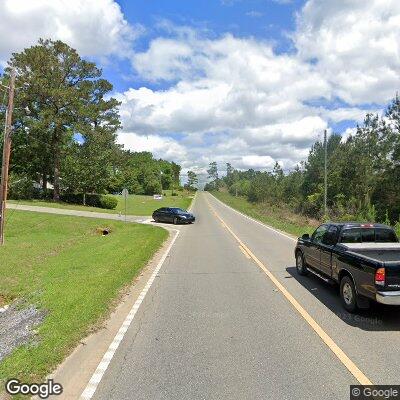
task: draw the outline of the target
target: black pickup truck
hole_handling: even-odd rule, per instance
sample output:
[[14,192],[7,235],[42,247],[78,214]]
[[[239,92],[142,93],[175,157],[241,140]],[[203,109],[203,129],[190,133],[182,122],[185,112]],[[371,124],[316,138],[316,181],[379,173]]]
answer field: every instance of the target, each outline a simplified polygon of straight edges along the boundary
[[310,272],[328,282],[338,283],[340,287],[340,293],[344,308],[350,312],[356,312],[358,308],[368,308],[370,300],[389,305],[400,305],[400,244],[394,231],[391,227],[381,224],[346,223],[327,223],[318,227],[312,235],[305,234],[299,238],[295,249],[296,267],[299,275],[306,275]]

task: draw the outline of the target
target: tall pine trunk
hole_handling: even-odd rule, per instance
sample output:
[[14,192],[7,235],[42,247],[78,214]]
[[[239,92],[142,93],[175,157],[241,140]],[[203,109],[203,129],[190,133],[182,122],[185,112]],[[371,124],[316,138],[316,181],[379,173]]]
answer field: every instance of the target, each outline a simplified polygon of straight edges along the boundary
[[42,174],[42,187],[43,195],[46,196],[47,190],[47,174],[48,173],[44,172]]
[[54,135],[53,142],[54,167],[54,180],[53,184],[54,188],[53,193],[53,200],[57,202],[60,201],[60,175],[61,155],[60,142],[57,130]]

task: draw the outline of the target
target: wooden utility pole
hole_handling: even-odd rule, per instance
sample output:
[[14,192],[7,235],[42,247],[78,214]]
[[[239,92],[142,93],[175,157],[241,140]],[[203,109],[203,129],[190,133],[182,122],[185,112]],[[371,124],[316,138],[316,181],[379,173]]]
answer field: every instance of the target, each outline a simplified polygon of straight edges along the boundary
[[4,233],[5,221],[6,205],[8,185],[9,164],[10,160],[11,148],[12,120],[14,98],[15,84],[15,71],[14,67],[11,71],[10,80],[8,91],[8,104],[6,112],[6,117],[4,135],[3,153],[2,162],[0,194],[0,245],[4,245]]
[[324,130],[324,215],[326,218],[327,214],[327,132],[328,131]]

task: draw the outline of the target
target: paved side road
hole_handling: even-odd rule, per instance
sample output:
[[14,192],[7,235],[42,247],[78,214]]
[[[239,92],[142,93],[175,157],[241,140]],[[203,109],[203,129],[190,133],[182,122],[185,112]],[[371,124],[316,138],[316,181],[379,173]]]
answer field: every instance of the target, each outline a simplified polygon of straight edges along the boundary
[[[89,211],[84,211],[68,209],[55,208],[49,207],[36,206],[22,205],[18,204],[8,203],[7,205],[7,209],[19,210],[23,211],[38,212],[55,214],[62,215],[79,216],[83,217],[103,219],[116,220],[124,221],[126,216],[117,214],[95,212]],[[129,222],[147,223],[151,221],[151,216],[137,216],[127,215],[126,220]]]
[[[243,249],[220,220],[212,213],[206,199],[215,207],[221,206],[207,194],[199,193],[194,209],[197,218],[195,224],[182,231],[170,254],[149,291],[93,396],[96,400],[161,399],[329,399],[343,399],[349,397],[349,385],[358,383],[354,377],[328,348]],[[254,250],[268,258],[273,246],[284,253],[276,260],[276,269],[284,272],[285,279],[292,276],[285,270],[292,257],[293,244],[283,243],[270,231],[263,230],[262,239],[265,245]],[[224,216],[230,216],[233,229],[250,229],[244,239],[249,246],[257,234],[254,222],[240,218],[226,207]]]

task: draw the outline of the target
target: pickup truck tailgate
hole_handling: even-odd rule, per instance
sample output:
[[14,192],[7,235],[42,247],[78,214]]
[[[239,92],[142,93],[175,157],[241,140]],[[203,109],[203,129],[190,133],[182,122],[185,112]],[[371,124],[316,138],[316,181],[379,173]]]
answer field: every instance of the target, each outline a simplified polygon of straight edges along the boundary
[[386,275],[385,288],[388,290],[395,290],[399,291],[400,289],[400,261],[396,262],[386,262],[385,265],[386,271]]
[[339,245],[347,249],[346,250],[356,255],[367,258],[376,262],[378,266],[385,267],[386,271],[385,290],[400,290],[400,243],[349,243]]

